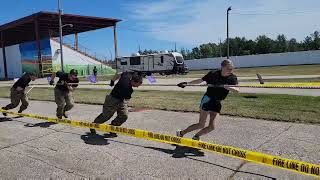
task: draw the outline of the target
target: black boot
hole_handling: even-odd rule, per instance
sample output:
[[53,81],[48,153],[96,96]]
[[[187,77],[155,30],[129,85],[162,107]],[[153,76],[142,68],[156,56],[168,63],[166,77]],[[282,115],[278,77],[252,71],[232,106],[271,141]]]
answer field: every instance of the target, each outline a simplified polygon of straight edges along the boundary
[[91,134],[96,134],[96,130],[94,129],[90,129]]
[[[7,116],[7,113],[3,112],[2,111],[3,116]],[[3,110],[8,110],[4,107],[2,107]]]
[[66,119],[67,118],[69,117],[67,112],[64,112],[63,115]]

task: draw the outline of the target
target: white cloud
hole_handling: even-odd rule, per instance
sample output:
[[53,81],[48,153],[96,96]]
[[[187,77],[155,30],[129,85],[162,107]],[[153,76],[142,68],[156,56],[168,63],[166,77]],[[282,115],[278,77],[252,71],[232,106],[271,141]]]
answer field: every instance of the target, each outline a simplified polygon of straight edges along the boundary
[[158,2],[142,1],[138,3],[130,3],[123,6],[128,12],[128,18],[133,21],[136,21],[140,30],[151,31],[146,33],[156,39],[195,45],[208,42],[218,42],[219,38],[225,39],[226,35],[226,10],[229,5],[232,5],[232,10],[230,16],[230,36],[244,36],[251,39],[256,38],[258,35],[265,34],[273,38],[278,34],[283,33],[289,38],[294,37],[301,40],[315,30],[320,30],[320,26],[317,21],[320,17],[319,9],[315,9],[320,6],[320,1],[316,0],[267,0],[230,0],[226,1],[218,0],[201,0],[197,1],[193,0],[163,0]]
[[[192,18],[197,11],[193,11],[192,6],[195,4],[188,0],[177,0],[173,1],[167,0],[152,2],[146,2],[142,1],[138,3],[131,3],[123,4],[123,6],[128,12],[128,18],[142,25],[146,26],[146,29],[154,28],[165,28],[169,29],[171,27],[167,27],[170,24],[176,25],[188,22],[189,18]],[[163,27],[162,26],[167,26]]]

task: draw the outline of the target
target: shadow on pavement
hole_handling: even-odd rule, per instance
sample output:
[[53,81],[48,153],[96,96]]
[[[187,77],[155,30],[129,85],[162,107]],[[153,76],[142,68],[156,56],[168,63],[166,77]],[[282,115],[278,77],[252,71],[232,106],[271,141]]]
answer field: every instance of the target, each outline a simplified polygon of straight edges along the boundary
[[38,127],[47,128],[51,126],[52,125],[54,125],[58,123],[50,122],[40,122],[42,123],[31,124],[33,123],[28,123],[23,126],[28,127]]
[[106,145],[110,144],[107,139],[104,138],[106,137],[98,134],[86,133],[85,135],[81,135],[81,139],[87,144],[94,145]]

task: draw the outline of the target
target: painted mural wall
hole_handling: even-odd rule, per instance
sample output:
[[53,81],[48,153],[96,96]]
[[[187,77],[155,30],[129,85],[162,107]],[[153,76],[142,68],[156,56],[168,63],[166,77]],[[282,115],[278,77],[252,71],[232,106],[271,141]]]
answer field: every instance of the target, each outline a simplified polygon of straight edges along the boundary
[[[21,56],[21,58],[22,72],[33,72],[39,74],[40,74],[39,70],[39,66],[38,55],[37,45],[35,41],[31,42],[29,42],[23,43],[19,45]],[[52,62],[52,57],[51,52],[50,39],[48,38],[40,40],[41,53],[42,63],[46,65],[47,63],[51,72]]]
[[[11,79],[20,77],[24,72],[33,72],[39,74],[39,65],[38,58],[37,45],[35,41],[31,42],[28,42],[6,47],[6,53],[7,65],[8,77]],[[64,62],[65,66],[64,68],[66,72],[70,71],[72,69],[76,69],[79,71],[79,75],[85,75],[92,74],[95,65],[97,69],[99,74],[114,74],[115,70],[110,67],[105,65],[66,46],[64,46]],[[40,40],[41,52],[41,56],[43,69],[43,73],[52,73],[52,71],[56,71],[61,70],[60,55],[59,49],[60,49],[59,43],[49,38]],[[5,74],[4,71],[4,65],[2,53],[2,49],[0,47],[0,79],[3,79]]]
[[[95,65],[98,71],[98,75],[101,74],[114,74],[115,70],[110,67],[103,64],[89,57],[66,46],[64,46],[63,51],[64,68],[66,72],[70,71],[72,69],[77,69],[79,73],[79,75],[85,75],[92,74],[92,72]],[[60,47],[59,43],[53,40],[50,40],[52,57],[52,66],[54,71],[60,70],[61,69],[60,50],[59,52]]]

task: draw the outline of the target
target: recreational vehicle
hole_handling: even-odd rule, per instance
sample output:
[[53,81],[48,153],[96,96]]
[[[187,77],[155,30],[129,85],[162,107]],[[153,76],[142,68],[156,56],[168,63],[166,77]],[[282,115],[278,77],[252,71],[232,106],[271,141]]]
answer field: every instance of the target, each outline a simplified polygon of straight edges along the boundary
[[118,59],[117,63],[117,67],[118,71],[124,72],[128,71],[129,72],[139,72],[145,75],[150,75],[154,73],[158,73],[162,75],[179,74],[183,74],[187,73],[187,68],[185,65],[183,57],[180,53],[175,52],[171,52],[171,53],[166,52],[164,53],[159,53],[155,54],[143,55],[138,54],[138,53],[128,57],[122,57]]

